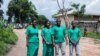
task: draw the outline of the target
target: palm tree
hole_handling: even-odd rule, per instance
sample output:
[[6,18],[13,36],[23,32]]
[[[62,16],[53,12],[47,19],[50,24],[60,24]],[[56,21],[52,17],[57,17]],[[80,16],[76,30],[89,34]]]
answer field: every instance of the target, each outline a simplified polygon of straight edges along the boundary
[[74,3],[72,3],[71,6],[73,10],[73,14],[77,16],[79,17],[77,18],[84,16],[85,10],[86,5],[82,5]]

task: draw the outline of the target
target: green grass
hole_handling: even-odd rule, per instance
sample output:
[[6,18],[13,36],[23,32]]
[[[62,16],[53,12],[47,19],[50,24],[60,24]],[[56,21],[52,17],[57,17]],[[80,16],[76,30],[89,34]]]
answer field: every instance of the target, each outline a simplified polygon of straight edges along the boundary
[[100,34],[96,34],[95,32],[89,32],[87,36],[88,37],[96,39],[99,39],[100,41]]
[[96,34],[95,32],[89,32],[87,37],[95,39],[94,40],[95,45],[96,44],[100,44],[100,34]]

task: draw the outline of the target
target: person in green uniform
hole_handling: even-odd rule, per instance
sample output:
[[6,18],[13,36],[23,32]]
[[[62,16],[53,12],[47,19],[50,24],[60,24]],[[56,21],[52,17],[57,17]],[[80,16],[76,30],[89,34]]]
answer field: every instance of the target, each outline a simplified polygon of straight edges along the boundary
[[72,21],[72,29],[71,27],[68,31],[69,44],[69,53],[70,51],[69,56],[73,56],[73,49],[75,49],[76,55],[76,56],[80,56],[79,53],[79,41],[81,36],[81,32],[79,28],[77,26],[77,22],[76,21]]
[[26,40],[28,41],[26,43],[27,47],[27,56],[37,56],[38,54],[39,43],[38,32],[38,28],[36,27],[36,23],[37,23],[35,19],[34,19],[32,23],[32,25],[28,26],[26,30],[26,34],[27,38]]
[[56,21],[56,25],[54,26],[52,30],[53,30],[54,37],[53,40],[54,38],[53,43],[54,41],[53,45],[55,46],[55,56],[59,56],[59,50],[61,50],[62,56],[66,56],[66,50],[65,52],[66,47],[65,40],[67,41],[66,31],[65,27],[61,25],[61,19],[57,19]]
[[50,22],[49,21],[45,21],[44,28],[43,28],[41,33],[43,40],[43,55],[41,56],[54,56],[54,47],[52,43],[52,34],[53,34],[51,29],[50,26]]

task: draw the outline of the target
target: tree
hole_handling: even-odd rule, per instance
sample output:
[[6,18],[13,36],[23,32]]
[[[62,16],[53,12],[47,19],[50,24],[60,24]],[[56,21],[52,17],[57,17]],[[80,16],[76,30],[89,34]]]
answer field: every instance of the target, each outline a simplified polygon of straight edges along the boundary
[[[0,18],[3,18],[3,12],[4,14],[3,10],[0,10]],[[1,4],[3,3],[3,0],[0,0],[0,6],[1,8]]]
[[[59,8],[58,14],[59,12],[60,11],[65,22],[66,28],[68,27],[68,22],[67,24],[66,17],[68,19],[67,13],[68,9],[69,8],[65,9],[65,0],[61,0],[62,4],[62,7],[60,4],[59,0],[55,0],[57,1],[57,4]],[[55,13],[55,15],[56,15],[56,14]],[[54,15],[53,16],[54,18]]]
[[0,3],[3,3],[3,0],[0,0]]
[[71,6],[73,10],[73,14],[77,16],[79,17],[77,18],[84,16],[85,10],[86,5],[82,5],[74,3],[72,3]]
[[38,15],[38,21],[37,19],[38,23],[38,24],[42,25],[41,24],[43,25],[46,20],[49,20],[43,15]]
[[3,18],[3,12],[4,14],[3,10],[0,10],[0,18]]
[[1,4],[3,3],[3,0],[0,0],[0,6],[1,8]]
[[8,6],[7,16],[8,15],[9,16],[8,21],[9,22],[10,22],[12,17],[14,16],[18,23],[24,23],[28,18],[32,18],[29,20],[31,20],[38,17],[36,10],[35,5],[32,4],[32,2],[30,2],[27,0],[11,0]]
[[[4,14],[3,10],[0,9],[0,14],[0,18],[3,18],[3,12]],[[0,7],[1,9],[1,5],[3,2],[3,0],[0,0]]]

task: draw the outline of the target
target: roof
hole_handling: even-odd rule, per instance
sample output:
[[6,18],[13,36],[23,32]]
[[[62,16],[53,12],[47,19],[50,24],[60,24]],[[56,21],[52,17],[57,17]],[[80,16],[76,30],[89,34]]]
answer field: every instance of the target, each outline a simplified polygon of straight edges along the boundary
[[[67,12],[68,15],[71,15],[73,11],[69,11],[69,12]],[[59,14],[57,14],[55,16],[61,16],[62,15],[62,13]],[[65,12],[66,13],[66,12]]]
[[[87,11],[89,12],[86,11],[85,15],[91,15],[96,16],[100,16],[100,12],[96,11]],[[73,10],[70,11],[66,13],[69,15],[73,15]],[[60,14],[54,15],[57,16],[62,16],[61,12]]]

